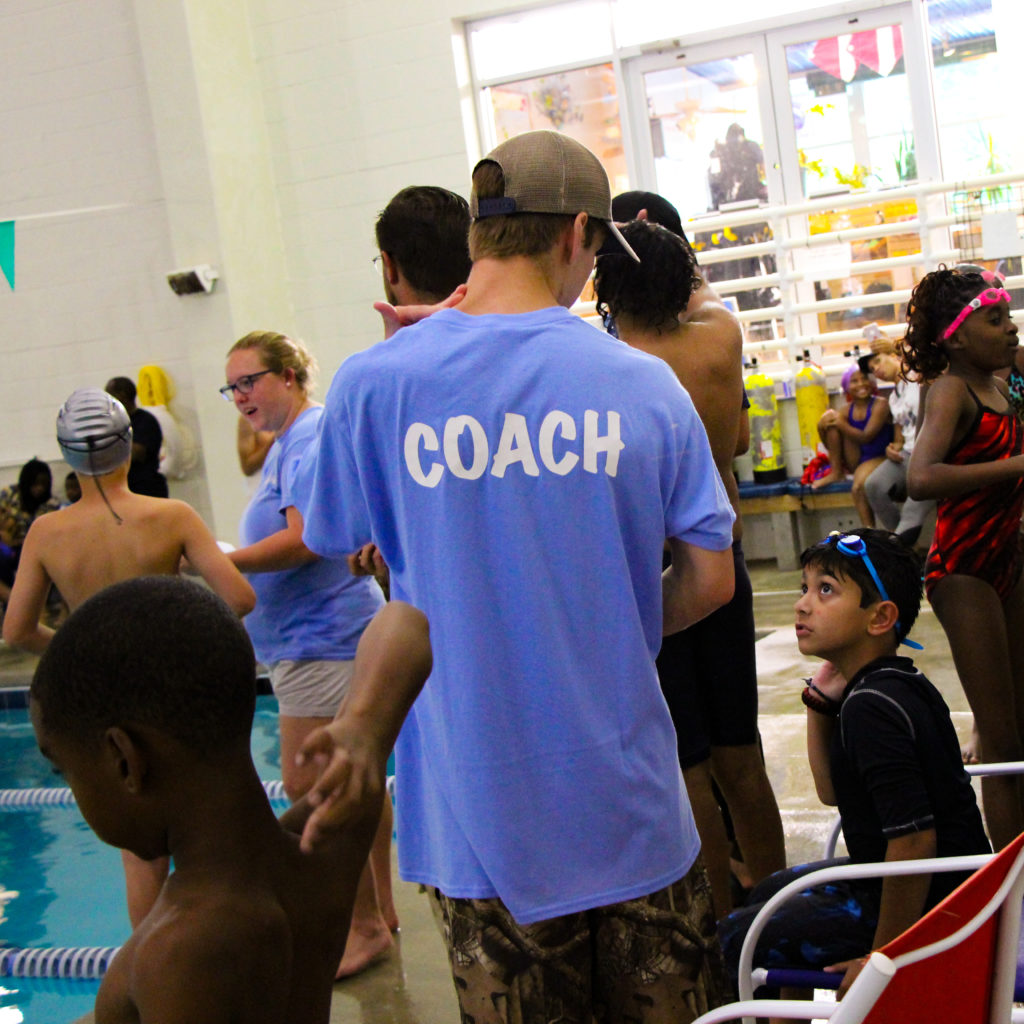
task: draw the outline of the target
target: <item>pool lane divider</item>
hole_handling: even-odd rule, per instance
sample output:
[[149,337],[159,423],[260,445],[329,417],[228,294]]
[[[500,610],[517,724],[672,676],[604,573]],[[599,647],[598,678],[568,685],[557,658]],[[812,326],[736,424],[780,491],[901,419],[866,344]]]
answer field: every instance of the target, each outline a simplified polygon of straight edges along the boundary
[[60,978],[80,980],[96,980],[102,978],[120,947],[32,948],[0,947],[0,978]]
[[[34,788],[0,789],[0,811],[12,811],[52,807],[67,807],[76,806],[76,802],[70,787],[35,787]],[[282,780],[269,780],[262,783],[270,800],[275,803],[288,803]]]

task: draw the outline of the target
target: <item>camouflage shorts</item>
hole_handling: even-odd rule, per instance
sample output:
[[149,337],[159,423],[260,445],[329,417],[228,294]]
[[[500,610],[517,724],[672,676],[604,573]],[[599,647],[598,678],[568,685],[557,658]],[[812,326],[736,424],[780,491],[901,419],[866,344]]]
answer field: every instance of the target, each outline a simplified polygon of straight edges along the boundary
[[668,887],[642,898],[525,925],[518,925],[500,899],[453,899],[431,888],[431,903],[449,953],[463,1024],[670,1024],[683,1024],[721,1003],[726,990],[706,873],[700,859],[685,877]]

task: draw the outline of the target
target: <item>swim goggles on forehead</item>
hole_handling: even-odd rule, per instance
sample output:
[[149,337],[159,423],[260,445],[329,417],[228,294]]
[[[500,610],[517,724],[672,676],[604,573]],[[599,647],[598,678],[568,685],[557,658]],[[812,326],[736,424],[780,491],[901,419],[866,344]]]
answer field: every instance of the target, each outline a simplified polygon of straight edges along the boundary
[[[887,591],[867,551],[866,543],[862,537],[852,534],[840,535],[836,533],[832,533],[820,543],[827,544],[834,539],[836,548],[840,553],[849,557],[860,558],[868,571],[882,600],[890,601]],[[901,643],[915,650],[923,650],[923,646],[903,636],[901,623],[897,620],[895,627],[895,632]]]
[[[1009,305],[1012,300],[1010,294],[1002,287],[1003,277],[995,272],[982,270],[979,275],[993,286],[986,289],[964,306],[958,315],[946,329],[943,334],[943,340],[949,339],[969,315],[983,306],[993,305],[1005,300]],[[994,287],[997,282],[1001,287]]]

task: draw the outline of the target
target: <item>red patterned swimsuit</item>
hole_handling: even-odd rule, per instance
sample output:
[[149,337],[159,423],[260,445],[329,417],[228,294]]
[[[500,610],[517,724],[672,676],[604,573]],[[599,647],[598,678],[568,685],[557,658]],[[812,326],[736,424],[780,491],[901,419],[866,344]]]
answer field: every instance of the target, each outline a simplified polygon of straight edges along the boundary
[[[927,559],[925,585],[929,597],[940,580],[951,573],[973,576],[989,583],[1004,602],[1020,578],[1022,564],[1019,535],[1024,493],[1024,478],[1018,477],[938,501],[935,535]],[[999,413],[983,405],[973,391],[967,388],[978,409],[968,434],[948,453],[945,462],[955,465],[983,463],[1021,454],[1024,435],[1021,422],[1011,409]]]

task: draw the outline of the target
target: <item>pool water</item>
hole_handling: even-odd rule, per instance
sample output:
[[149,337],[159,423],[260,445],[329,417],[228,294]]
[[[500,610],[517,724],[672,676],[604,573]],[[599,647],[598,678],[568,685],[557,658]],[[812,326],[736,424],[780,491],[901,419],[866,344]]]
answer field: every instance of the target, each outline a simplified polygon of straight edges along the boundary
[[[125,906],[120,852],[98,841],[74,806],[0,812],[0,945],[30,947],[120,946],[131,931]],[[91,1011],[99,983],[86,981],[0,978],[0,1024],[67,1024]],[[65,785],[38,752],[26,709],[0,709],[0,789]],[[271,697],[259,697],[252,735],[253,757],[262,779],[280,779],[280,763],[276,701]]]

